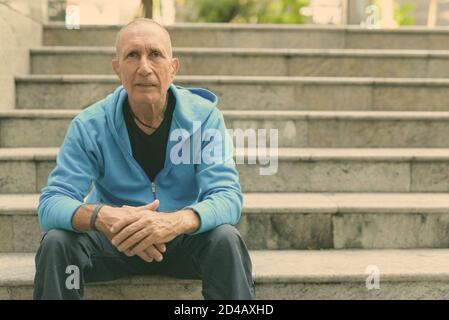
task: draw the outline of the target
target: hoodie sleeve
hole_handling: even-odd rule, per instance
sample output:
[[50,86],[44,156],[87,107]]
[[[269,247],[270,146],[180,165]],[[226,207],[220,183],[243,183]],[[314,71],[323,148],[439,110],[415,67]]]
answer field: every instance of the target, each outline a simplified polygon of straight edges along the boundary
[[[197,203],[188,207],[197,213],[201,221],[200,227],[194,234],[202,233],[212,229],[222,224],[230,224],[235,225],[240,219],[243,201],[243,196],[239,181],[239,177],[233,158],[233,143],[229,134],[226,129],[222,113],[216,108],[209,118],[203,130],[203,134],[210,129],[221,137],[218,139],[211,139],[202,145],[201,150],[204,159],[197,166],[196,173],[196,178],[200,191],[199,199]],[[210,150],[221,150],[221,155],[213,154],[213,159],[212,163],[205,162],[204,156],[210,154]]]
[[75,118],[71,123],[57,157],[56,162],[56,166],[49,175],[48,184],[41,191],[38,208],[38,215],[41,228],[45,231],[56,228],[66,229],[72,231],[78,231],[73,228],[71,220],[73,215],[78,208],[83,204],[83,200],[90,188],[92,181],[98,177],[99,168],[98,161],[96,157],[91,139],[81,120]]

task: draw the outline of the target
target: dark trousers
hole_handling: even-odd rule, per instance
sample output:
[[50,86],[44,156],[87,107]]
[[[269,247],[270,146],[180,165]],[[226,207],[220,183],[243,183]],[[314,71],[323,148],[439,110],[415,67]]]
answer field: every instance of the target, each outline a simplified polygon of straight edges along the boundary
[[[225,224],[207,232],[195,235],[180,235],[167,244],[167,249],[161,262],[146,262],[137,256],[129,257],[118,251],[102,233],[96,232],[79,233],[58,229],[51,230],[44,235],[35,259],[36,267],[36,273],[34,281],[34,299],[83,299],[84,283],[114,280],[125,276],[151,274],[163,275],[186,279],[202,279],[202,293],[205,299],[255,299],[254,284],[252,277],[252,264],[245,244],[241,236],[235,227]],[[79,286],[67,285],[67,280],[71,273],[66,273],[68,266],[76,266],[79,271]]]

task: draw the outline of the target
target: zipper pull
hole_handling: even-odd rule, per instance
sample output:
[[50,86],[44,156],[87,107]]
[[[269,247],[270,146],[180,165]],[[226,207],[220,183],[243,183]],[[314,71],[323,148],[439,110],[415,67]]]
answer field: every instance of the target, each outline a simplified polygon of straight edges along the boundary
[[157,199],[156,194],[156,186],[154,182],[152,182],[151,185],[153,196],[155,201]]

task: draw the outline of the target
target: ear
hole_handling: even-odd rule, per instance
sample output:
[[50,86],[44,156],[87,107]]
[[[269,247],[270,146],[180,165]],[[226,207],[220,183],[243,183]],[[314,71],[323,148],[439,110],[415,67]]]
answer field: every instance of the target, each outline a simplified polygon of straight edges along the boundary
[[118,59],[113,59],[111,63],[113,71],[114,71],[116,75],[120,78],[119,67],[119,63]]
[[173,58],[171,62],[172,71],[171,75],[171,79],[172,81],[178,72],[180,67],[180,62],[178,58]]

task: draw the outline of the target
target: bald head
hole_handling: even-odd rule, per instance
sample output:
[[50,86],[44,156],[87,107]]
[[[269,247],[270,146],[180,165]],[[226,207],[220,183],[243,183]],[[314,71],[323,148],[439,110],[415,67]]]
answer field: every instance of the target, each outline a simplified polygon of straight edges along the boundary
[[172,58],[172,48],[170,36],[168,32],[162,25],[151,19],[145,18],[139,18],[130,22],[121,28],[116,37],[115,48],[116,46],[116,57],[119,59],[123,48],[123,38],[127,38],[126,37],[128,33],[132,33],[150,31],[157,32],[160,37],[162,44],[165,48],[170,58]]

